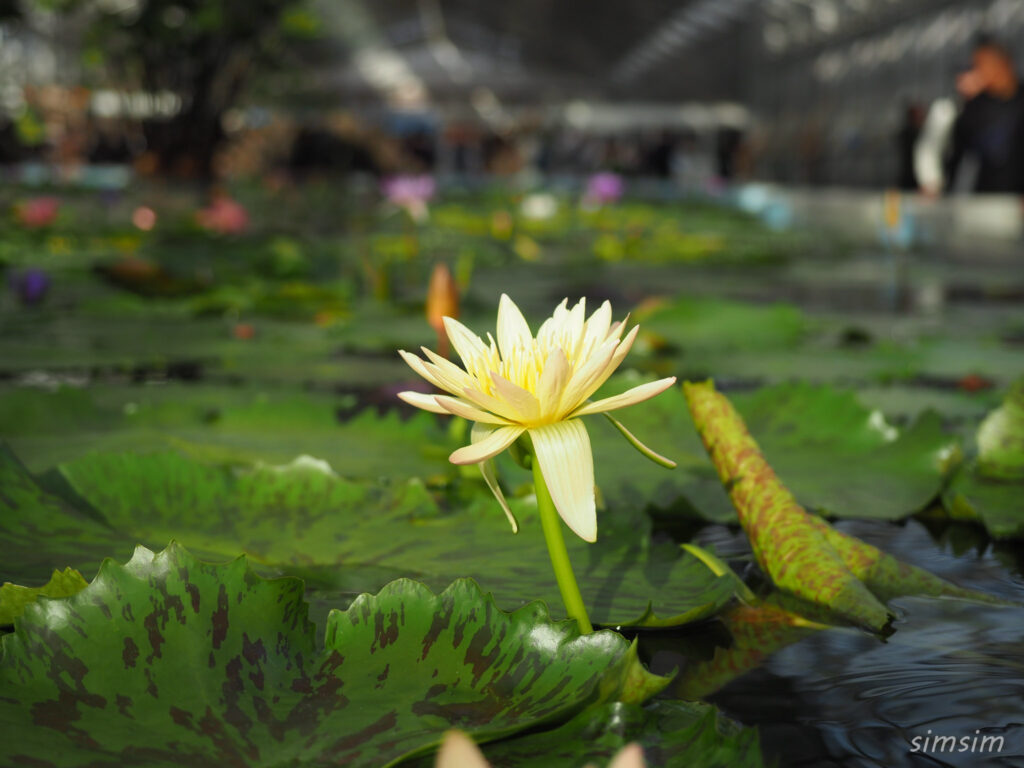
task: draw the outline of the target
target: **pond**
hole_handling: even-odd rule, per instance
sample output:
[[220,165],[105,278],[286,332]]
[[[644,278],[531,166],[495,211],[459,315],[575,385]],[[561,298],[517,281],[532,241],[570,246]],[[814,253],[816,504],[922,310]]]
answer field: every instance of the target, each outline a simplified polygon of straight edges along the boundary
[[[519,192],[448,190],[416,219],[359,189],[269,191],[241,184],[232,191],[248,222],[228,232],[209,227],[186,192],[140,187],[108,199],[62,190],[59,216],[42,227],[12,227],[0,235],[0,262],[8,288],[0,303],[0,534],[5,542],[0,595],[0,734],[0,763],[47,764],[222,765],[429,765],[445,732],[455,726],[473,736],[494,766],[606,764],[624,743],[640,741],[649,765],[917,766],[1024,765],[1024,560],[1024,389],[1022,282],[1016,263],[937,249],[896,253],[814,232],[776,232],[721,200],[627,201],[590,211],[564,193],[536,217]],[[583,418],[595,482],[577,465],[560,476],[595,489],[596,543],[556,482],[549,507],[538,432],[495,454],[493,478],[448,459],[473,441],[468,421],[437,414],[436,391],[398,356],[398,350],[446,349],[440,313],[508,341],[494,321],[501,294],[511,295],[534,331],[565,296],[640,326],[627,355],[594,395],[618,405],[659,389],[659,395],[616,412],[629,436],[596,413]],[[580,635],[555,576],[545,513],[559,525],[589,620],[616,631]],[[131,223],[143,203],[156,218],[145,231]],[[454,407],[477,419],[483,407],[480,400]],[[31,196],[31,190],[5,188],[8,203]]]

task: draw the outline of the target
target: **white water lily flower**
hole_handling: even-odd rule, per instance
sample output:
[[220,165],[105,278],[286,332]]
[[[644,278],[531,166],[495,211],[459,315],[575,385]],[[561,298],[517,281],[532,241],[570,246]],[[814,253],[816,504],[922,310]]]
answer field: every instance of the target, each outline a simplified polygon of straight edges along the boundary
[[[452,730],[445,733],[435,761],[435,768],[491,768],[483,754],[470,737],[461,731]],[[645,764],[642,747],[636,742],[625,745],[614,757],[608,768],[645,768]],[[592,764],[586,768],[593,768]]]
[[[593,458],[588,433],[579,417],[619,409],[653,397],[676,383],[673,377],[643,384],[616,396],[594,401],[589,400],[621,363],[636,338],[638,326],[622,337],[625,321],[613,324],[611,305],[606,301],[587,319],[583,298],[570,310],[565,299],[533,336],[520,310],[506,294],[501,296],[497,320],[497,341],[488,333],[488,344],[455,319],[444,317],[445,331],[463,363],[464,369],[423,347],[426,360],[401,350],[400,355],[423,378],[451,395],[432,395],[404,391],[398,396],[410,404],[431,412],[457,415],[475,422],[470,445],[455,451],[449,459],[456,464],[480,464],[483,475],[516,531],[517,525],[497,483],[492,459],[527,432],[532,442],[534,459],[538,462],[558,513],[572,531],[590,543],[597,537]],[[648,456],[670,467],[675,465],[646,448],[616,421],[611,419],[630,442]]]

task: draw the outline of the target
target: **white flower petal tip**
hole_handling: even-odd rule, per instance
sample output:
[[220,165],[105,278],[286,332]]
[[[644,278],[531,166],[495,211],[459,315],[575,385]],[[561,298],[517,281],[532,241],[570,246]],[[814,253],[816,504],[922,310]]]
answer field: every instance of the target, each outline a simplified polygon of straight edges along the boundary
[[434,768],[490,768],[483,754],[470,738],[464,732],[453,730],[445,733],[441,746],[438,751]]
[[641,745],[635,742],[627,745],[620,750],[613,759],[608,768],[646,768],[643,752]]
[[529,430],[534,449],[535,460],[539,462],[543,477],[558,513],[569,528],[583,540],[593,544],[597,539],[597,522],[593,459],[589,436],[582,421],[570,420],[543,426]]
[[526,429],[518,426],[503,426],[496,429],[480,441],[454,451],[449,458],[450,462],[458,465],[477,464],[492,458],[512,444]]
[[446,415],[450,415],[450,412],[437,403],[435,396],[413,391],[404,391],[397,394],[401,400],[412,406],[434,413]]
[[675,384],[676,376],[659,380],[636,386],[620,394],[590,403],[585,404],[574,413],[572,417],[601,413],[628,407],[652,398],[663,392]]

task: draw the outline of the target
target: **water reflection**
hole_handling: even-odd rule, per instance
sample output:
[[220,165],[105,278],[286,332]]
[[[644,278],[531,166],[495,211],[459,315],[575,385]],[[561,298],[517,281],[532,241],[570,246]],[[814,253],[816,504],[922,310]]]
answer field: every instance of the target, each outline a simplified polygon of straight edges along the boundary
[[[1024,766],[1024,607],[999,608],[957,600],[907,597],[889,603],[897,615],[894,634],[884,641],[860,631],[837,629],[815,632],[770,617],[754,626],[726,615],[716,630],[692,628],[674,640],[665,635],[645,639],[646,657],[659,672],[681,665],[680,684],[689,694],[705,694],[724,683],[709,699],[734,718],[760,728],[765,752],[784,766],[830,766],[886,768],[897,766]],[[869,522],[839,523],[837,528],[877,545],[899,558],[967,587],[983,590],[1009,600],[1024,602],[1024,579],[1020,574],[1018,553],[1011,547],[993,548],[970,527],[930,529],[915,520],[899,526]],[[703,529],[696,539],[703,546],[713,545],[721,556],[741,561],[750,553],[743,536],[720,526]],[[996,754],[979,754],[974,737],[1002,736],[1002,749]],[[941,750],[923,738],[952,735],[959,741],[941,743]],[[700,635],[716,635],[717,650],[701,647]],[[727,667],[736,673],[732,678],[722,673]]]

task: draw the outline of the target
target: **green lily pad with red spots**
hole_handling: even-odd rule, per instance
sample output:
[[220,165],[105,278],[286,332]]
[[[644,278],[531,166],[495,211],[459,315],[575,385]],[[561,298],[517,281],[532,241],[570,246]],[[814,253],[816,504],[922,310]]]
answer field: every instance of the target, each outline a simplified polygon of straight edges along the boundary
[[757,562],[777,587],[818,607],[837,614],[842,620],[877,631],[883,629],[891,617],[884,603],[895,596],[910,594],[940,595],[997,603],[996,598],[955,586],[923,570],[903,563],[873,546],[838,531],[819,517],[808,514],[769,464],[759,446],[731,402],[710,383],[684,383],[683,387],[696,428],[749,538]]
[[[60,497],[45,492],[9,453],[0,454],[0,476],[25,492],[9,507],[0,493],[0,536],[11,543],[0,566],[0,577],[24,584],[44,580],[54,567],[69,565],[87,573],[97,567],[105,552],[127,558],[137,542],[155,548],[174,538],[204,557],[227,559],[244,551],[266,572],[305,578],[316,621],[321,622],[329,607],[344,606],[362,592],[377,590],[397,577],[412,577],[439,591],[459,577],[474,577],[504,609],[513,609],[542,598],[559,617],[563,606],[548,556],[534,501],[527,499],[512,500],[523,529],[514,535],[482,480],[433,491],[417,480],[388,483],[344,480],[319,461],[304,459],[285,466],[236,470],[206,465],[171,451],[152,454],[92,454],[64,465],[47,483]],[[651,542],[649,521],[637,510],[628,516],[606,516],[596,546],[571,537],[568,543],[584,597],[594,621],[606,626],[680,624],[713,614],[733,599],[734,578],[714,575],[703,563],[667,542]]]
[[375,595],[360,595],[347,610],[330,613],[323,644],[317,642],[299,579],[261,579],[242,558],[220,566],[201,562],[175,543],[158,555],[140,546],[126,566],[107,559],[90,586],[70,598],[40,599],[15,620],[15,631],[0,640],[0,764],[45,766],[262,766],[307,765],[387,766],[436,746],[446,728],[459,727],[484,742],[530,728],[564,722],[587,706],[618,699],[639,703],[668,682],[643,671],[629,642],[610,630],[580,637],[574,622],[551,622],[543,605],[534,602],[513,613],[504,613],[470,580],[459,580],[439,595],[413,580],[396,580]]
[[[151,546],[175,538],[198,552],[231,556],[243,551],[283,574],[303,576],[311,586],[343,600],[345,592],[377,589],[398,576],[414,577],[438,590],[460,577],[474,577],[506,609],[514,609],[533,599],[542,599],[560,616],[562,605],[533,499],[516,499],[512,502],[522,527],[514,535],[483,481],[434,495],[420,480],[388,484],[355,482],[339,478],[325,464],[307,458],[283,467],[262,467],[240,472],[202,464],[173,452],[151,454],[92,454],[61,466],[60,471],[69,488],[114,530]],[[717,576],[698,560],[668,542],[651,543],[649,521],[637,509],[629,513],[603,516],[597,544],[588,544],[571,535],[567,543],[591,618],[602,625],[677,625],[711,615],[731,600],[735,584],[732,577]]]

